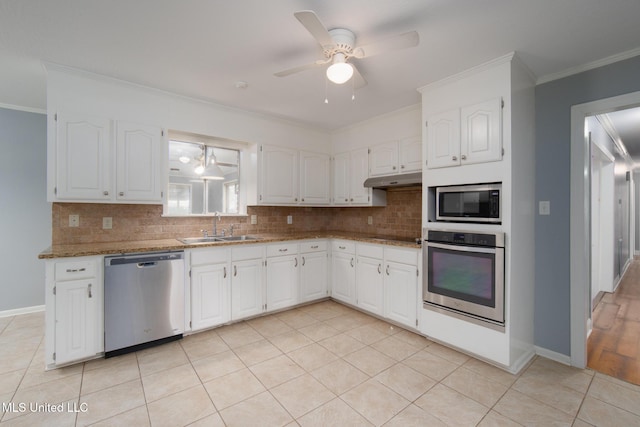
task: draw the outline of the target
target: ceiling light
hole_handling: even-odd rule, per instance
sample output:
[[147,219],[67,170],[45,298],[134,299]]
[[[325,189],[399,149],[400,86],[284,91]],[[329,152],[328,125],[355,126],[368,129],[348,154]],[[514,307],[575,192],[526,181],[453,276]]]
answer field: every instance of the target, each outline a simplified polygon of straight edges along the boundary
[[338,84],[342,84],[348,81],[353,76],[354,70],[352,65],[345,62],[345,55],[341,53],[336,53],[334,56],[334,60],[332,65],[327,68],[326,74],[328,79],[334,83]]

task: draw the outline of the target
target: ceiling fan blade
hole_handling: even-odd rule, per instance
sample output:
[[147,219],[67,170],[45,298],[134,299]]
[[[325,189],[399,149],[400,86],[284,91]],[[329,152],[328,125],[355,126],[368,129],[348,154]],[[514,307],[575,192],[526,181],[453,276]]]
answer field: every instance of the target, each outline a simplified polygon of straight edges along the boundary
[[277,73],[274,73],[274,76],[279,77],[284,77],[296,73],[317,67],[325,64],[330,60],[317,60],[315,62],[300,66],[281,71]]
[[405,33],[390,37],[359,47],[354,50],[353,56],[359,59],[366,58],[390,51],[403,49],[416,46],[419,44],[419,34],[415,31],[411,31]]
[[354,73],[352,78],[354,79],[353,83],[355,89],[358,89],[367,85],[368,83],[366,80],[361,74],[355,65],[351,64],[354,70]]
[[300,22],[318,42],[322,47],[334,45],[333,40],[325,26],[321,22],[315,13],[310,10],[295,12],[294,15]]

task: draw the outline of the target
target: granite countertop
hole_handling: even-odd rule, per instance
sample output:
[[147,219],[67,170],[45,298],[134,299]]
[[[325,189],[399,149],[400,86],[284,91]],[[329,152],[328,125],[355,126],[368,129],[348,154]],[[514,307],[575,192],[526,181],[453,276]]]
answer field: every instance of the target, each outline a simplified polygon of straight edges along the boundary
[[417,244],[415,239],[404,239],[366,234],[326,231],[317,232],[286,234],[250,234],[257,239],[240,241],[198,243],[192,244],[185,244],[175,239],[168,239],[95,243],[72,244],[66,245],[53,245],[39,254],[39,259],[50,259],[57,258],[102,255],[147,252],[179,250],[208,247],[217,247],[222,246],[278,242],[294,240],[323,239],[336,238],[368,243],[383,244],[402,247],[419,249],[421,245]]

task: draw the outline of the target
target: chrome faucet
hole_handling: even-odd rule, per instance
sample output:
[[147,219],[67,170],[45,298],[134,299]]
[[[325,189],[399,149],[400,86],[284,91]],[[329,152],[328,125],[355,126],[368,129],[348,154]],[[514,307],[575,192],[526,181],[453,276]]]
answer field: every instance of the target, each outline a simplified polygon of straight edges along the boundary
[[[220,214],[217,210],[214,214],[213,223],[213,235],[216,236],[217,236],[217,223],[220,219]],[[217,218],[217,221],[216,220]]]

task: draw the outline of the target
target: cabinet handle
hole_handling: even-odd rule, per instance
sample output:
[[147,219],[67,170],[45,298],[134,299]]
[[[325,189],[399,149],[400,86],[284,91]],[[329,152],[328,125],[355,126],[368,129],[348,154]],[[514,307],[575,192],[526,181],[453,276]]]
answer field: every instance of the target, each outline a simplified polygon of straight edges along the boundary
[[297,267],[298,266],[298,262],[297,258],[298,257],[294,258],[295,262],[294,267]]
[[378,273],[381,274],[381,264],[379,264],[378,267]]
[[344,246],[339,246],[339,249],[344,250],[347,248]]
[[350,201],[353,202],[353,198],[351,198]]
[[81,268],[79,269],[66,269],[66,272],[69,273],[82,272],[86,271],[86,268]]
[[110,195],[109,194],[109,192],[107,191],[103,191],[103,195],[106,196]]
[[400,167],[401,169],[405,169],[405,165],[401,165]]
[[354,268],[354,258],[351,258],[350,264],[352,268],[353,266]]
[[453,156],[452,159],[452,161],[457,161],[457,156]]
[[237,276],[237,267],[238,266],[234,265],[234,277]]
[[345,198],[345,202],[348,202],[349,201],[348,198]]
[[296,198],[293,200],[297,202],[298,200],[298,198]]
[[306,199],[302,198],[301,201],[304,202],[305,200]]
[[305,266],[305,258],[303,255],[302,260],[302,266]]
[[466,160],[467,156],[466,158],[466,155],[461,155],[461,160]]
[[223,278],[226,278],[227,276],[227,271],[226,267],[227,266],[223,267]]
[[395,170],[396,170],[396,166],[393,166],[392,169]]
[[387,265],[386,268],[386,275],[389,276],[389,265]]
[[124,196],[124,192],[119,192],[119,196],[121,197]]
[[286,252],[289,250],[286,248],[284,249],[279,249],[279,252]]
[[91,287],[92,289],[92,284],[88,284],[88,298],[92,298],[92,292]]
[[316,245],[314,245],[310,247],[312,248],[310,249],[316,249],[320,246]]

